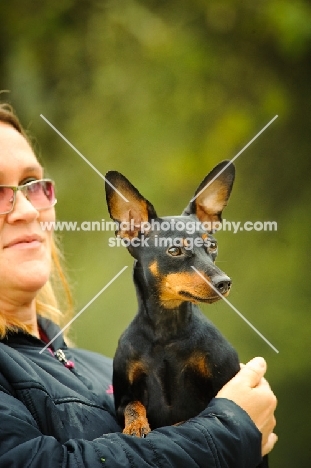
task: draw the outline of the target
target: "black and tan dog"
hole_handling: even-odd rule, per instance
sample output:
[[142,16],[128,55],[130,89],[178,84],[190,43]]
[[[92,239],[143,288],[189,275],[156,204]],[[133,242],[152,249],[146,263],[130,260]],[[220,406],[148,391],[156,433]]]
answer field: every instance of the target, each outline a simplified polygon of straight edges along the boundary
[[[229,294],[231,280],[215,264],[217,253],[217,242],[211,234],[214,225],[221,221],[221,214],[228,201],[236,173],[233,164],[223,161],[210,172],[199,186],[192,201],[180,216],[158,218],[153,207],[124,176],[117,172],[111,171],[106,174],[106,195],[110,216],[120,226],[116,236],[121,237],[134,259],[134,282],[136,287],[139,306],[138,313],[121,337],[114,359],[113,383],[116,412],[126,434],[143,437],[151,430],[161,426],[175,424],[193,417],[203,410],[224,384],[236,374],[240,367],[237,353],[217,329],[201,312],[196,303],[212,303]],[[115,190],[116,188],[128,201],[124,200]]]

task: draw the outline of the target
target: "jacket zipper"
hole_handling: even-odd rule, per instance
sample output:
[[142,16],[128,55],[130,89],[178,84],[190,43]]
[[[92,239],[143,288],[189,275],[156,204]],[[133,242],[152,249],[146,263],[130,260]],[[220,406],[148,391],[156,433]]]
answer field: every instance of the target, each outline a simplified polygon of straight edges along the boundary
[[73,361],[67,359],[63,350],[59,349],[54,352],[54,356],[67,368],[69,369],[73,369],[75,366]]

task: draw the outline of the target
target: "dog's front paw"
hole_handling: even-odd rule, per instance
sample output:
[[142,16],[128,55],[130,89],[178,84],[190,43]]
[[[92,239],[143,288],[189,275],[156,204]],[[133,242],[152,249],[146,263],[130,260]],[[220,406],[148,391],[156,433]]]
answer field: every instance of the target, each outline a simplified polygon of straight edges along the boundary
[[135,401],[128,404],[125,409],[124,413],[125,421],[125,427],[123,433],[133,436],[140,437],[144,437],[151,431],[146,415],[146,410],[140,401]]
[[147,420],[144,421],[140,420],[136,420],[124,428],[123,433],[129,435],[144,438],[151,430]]

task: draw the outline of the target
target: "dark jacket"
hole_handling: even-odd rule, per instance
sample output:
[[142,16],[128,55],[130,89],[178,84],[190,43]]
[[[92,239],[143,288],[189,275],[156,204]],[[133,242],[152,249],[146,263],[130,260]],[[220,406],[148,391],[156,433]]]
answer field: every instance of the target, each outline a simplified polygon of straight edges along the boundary
[[[0,468],[78,468],[163,467],[189,468],[208,467],[253,468],[260,462],[261,435],[246,413],[231,401],[224,399],[214,399],[199,416],[179,426],[162,428],[152,432],[144,439],[123,435],[115,419],[111,381],[111,360],[98,354],[78,349],[68,349],[61,335],[53,342],[53,348],[63,350],[67,359],[74,363],[58,360],[48,349],[40,353],[45,343],[30,335],[20,332],[9,336],[0,342]],[[40,326],[51,340],[60,330],[52,322],[40,318]]]

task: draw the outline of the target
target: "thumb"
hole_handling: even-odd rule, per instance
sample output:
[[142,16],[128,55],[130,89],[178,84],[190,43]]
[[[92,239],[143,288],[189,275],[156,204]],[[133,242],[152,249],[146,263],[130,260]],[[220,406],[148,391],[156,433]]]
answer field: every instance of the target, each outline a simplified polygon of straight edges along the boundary
[[266,362],[262,357],[255,357],[242,367],[238,375],[237,376],[244,381],[247,382],[250,387],[253,388],[257,386],[264,375],[266,371],[267,367]]

